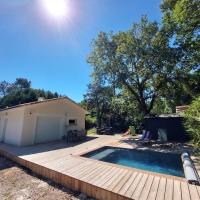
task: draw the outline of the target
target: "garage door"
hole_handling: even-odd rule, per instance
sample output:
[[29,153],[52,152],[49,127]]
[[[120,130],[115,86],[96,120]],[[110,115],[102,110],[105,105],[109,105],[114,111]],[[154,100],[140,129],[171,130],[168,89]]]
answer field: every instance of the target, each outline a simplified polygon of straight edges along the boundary
[[0,142],[4,142],[5,136],[5,134],[7,126],[8,119],[7,118],[5,119],[1,118],[0,123]]
[[37,119],[36,129],[35,138],[35,143],[43,143],[57,140],[61,139],[61,128],[62,118],[60,117],[56,117],[42,116],[38,116]]

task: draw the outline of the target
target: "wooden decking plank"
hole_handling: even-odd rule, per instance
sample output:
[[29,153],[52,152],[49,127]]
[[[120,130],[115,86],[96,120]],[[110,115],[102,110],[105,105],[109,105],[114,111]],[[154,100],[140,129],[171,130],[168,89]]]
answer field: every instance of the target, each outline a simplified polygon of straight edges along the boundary
[[139,198],[141,200],[146,200],[148,197],[150,190],[151,187],[154,179],[154,176],[153,175],[149,175],[149,176],[142,190],[141,194]]
[[124,170],[123,169],[119,169],[119,171],[112,176],[109,180],[102,185],[102,184],[100,184],[101,186],[102,187],[106,189],[111,185],[109,184],[113,184],[111,183],[116,180],[119,176],[121,174],[123,174]]
[[[103,189],[109,190],[109,186],[110,186],[114,183],[115,183],[117,179],[118,179],[123,175],[124,175],[125,172],[124,169],[118,168],[118,171],[117,172],[113,174],[114,173],[110,174],[113,176],[109,176],[111,177],[105,181],[107,182],[103,181],[103,182],[101,182],[100,187],[105,188]],[[100,194],[98,190],[95,192],[99,193],[99,196],[101,196],[101,199],[109,199],[112,197],[109,197],[107,193],[104,193]],[[106,183],[102,183],[104,182],[105,182]]]
[[62,173],[65,174],[66,174],[66,170],[67,171],[82,164],[84,164],[80,161],[73,161],[67,164],[64,163],[62,166],[58,166],[60,167],[56,169],[57,171]]
[[133,194],[132,193],[132,198],[135,199],[139,199],[140,196],[146,182],[149,175],[148,174],[144,174],[142,178],[136,188]]
[[93,173],[93,170],[94,172],[97,168],[98,167],[89,168],[89,164],[87,167],[86,165],[83,169],[75,171],[76,172],[70,173],[69,172],[69,176],[70,176],[77,179],[82,180],[84,179],[82,179],[82,175],[84,175],[89,173]]
[[89,180],[97,176],[101,173],[103,173],[103,172],[106,167],[101,165],[96,165],[98,166],[92,167],[89,169],[90,170],[86,172],[86,173],[78,175],[80,176],[76,178],[79,178],[80,180],[84,180],[84,182],[89,182]]
[[165,194],[165,200],[172,200],[173,198],[173,187],[174,189],[173,180],[171,179],[167,179],[166,189]]
[[100,174],[100,175],[95,177],[88,182],[95,185],[99,183],[97,182],[100,182],[106,178],[108,176],[109,176],[110,173],[114,171],[112,170],[116,169],[113,167],[111,167],[107,169],[104,174]]
[[173,200],[182,200],[181,191],[181,185],[180,181],[174,180],[174,189],[173,196]]
[[[82,180],[87,183],[91,183],[91,179],[92,180],[98,177],[99,176],[101,176],[107,172],[103,167],[102,169],[102,165],[98,170],[94,171],[94,173],[92,174],[88,173],[86,177],[82,177]],[[87,191],[89,195],[94,194],[95,196],[95,194],[92,188],[87,186],[85,183],[82,188],[83,188],[83,191]],[[94,185],[93,183],[92,185]]]
[[73,167],[74,168],[69,168],[68,170],[64,169],[63,169],[60,171],[66,173],[64,174],[72,175],[78,172],[80,172],[89,166],[90,166],[90,163],[88,162],[84,162],[78,165]]
[[119,185],[119,183],[124,176],[127,176],[125,175],[129,172],[127,170],[123,170],[122,173],[118,174],[118,176],[111,182],[107,188],[107,190],[112,191],[113,191],[113,190],[118,183]]
[[108,170],[109,172],[110,167],[101,165],[101,167],[94,173],[90,175],[90,172],[89,174],[82,177],[84,180],[84,181],[88,181],[86,182],[90,183],[94,180],[96,179],[100,179],[103,175],[107,173]]
[[[73,169],[68,167],[71,166],[73,166],[73,168],[76,167],[78,167],[78,165],[83,164],[85,163],[83,162],[82,161],[78,159],[73,159],[73,158],[69,160],[63,162],[63,165],[59,164],[57,165],[59,166],[54,165],[56,166],[49,164],[50,169],[52,165],[53,168],[56,168],[60,170],[60,171],[68,169]],[[46,166],[48,166],[47,164]]]
[[163,176],[160,180],[158,189],[156,197],[156,200],[164,200],[165,196],[166,186],[166,178],[163,178]]
[[144,174],[142,173],[138,173],[136,177],[129,188],[128,189],[125,194],[125,196],[129,197],[130,199],[137,186],[142,178]]
[[95,166],[98,166],[96,163],[94,167],[94,164],[92,168],[91,168],[91,164],[89,163],[85,163],[85,165],[81,166],[80,166],[77,168],[70,171],[67,171],[67,175],[68,174],[73,177],[79,177],[81,173],[82,174],[86,172],[91,171],[92,171],[92,169],[95,169]]
[[200,198],[200,186],[196,186],[197,188],[197,190]]
[[191,199],[192,200],[199,200],[200,199],[198,193],[196,186],[194,185],[189,184],[189,188]]
[[[103,187],[106,182],[113,177],[113,174],[115,174],[121,169],[113,167],[111,168],[101,176],[101,178],[93,180],[95,181],[90,181],[91,184],[96,186],[99,187]],[[106,199],[106,198],[108,194],[104,193],[106,192],[101,192],[97,189],[95,192],[97,193],[97,197],[98,195],[100,199]],[[94,193],[94,191],[91,192],[90,190],[89,193],[93,193],[92,192]],[[100,185],[102,186],[99,186]]]
[[148,196],[148,200],[155,200],[156,198],[158,188],[160,180],[160,177],[156,176],[155,175],[153,182]]
[[[41,164],[45,164],[47,163],[63,157],[68,156],[69,155],[64,154],[66,153],[61,154],[58,152],[51,152],[50,156],[49,153],[46,152],[41,155],[36,155],[38,154],[34,155],[34,157],[33,158],[29,157],[29,160],[36,163]],[[24,157],[23,158],[24,160]]]
[[92,181],[92,184],[94,184],[99,187],[105,188],[107,183],[109,182],[107,181],[110,181],[115,175],[116,177],[118,173],[122,171],[122,169],[120,168],[115,168],[105,177],[103,178],[105,179],[98,180],[93,183]]
[[134,180],[138,174],[138,172],[133,172],[131,176],[121,189],[119,192],[119,194],[124,195],[127,191]]
[[[60,158],[57,160],[52,161],[43,165],[43,166],[48,167],[54,169],[56,169],[64,165],[65,165],[67,164],[65,163],[70,164],[71,161],[72,163],[72,159],[69,157],[65,157],[63,158],[64,157]],[[77,161],[78,163],[78,160]]]
[[132,173],[131,171],[128,171],[125,175],[113,189],[112,191],[116,193],[118,193],[122,187],[123,187],[130,177],[131,177]]
[[182,200],[191,200],[190,194],[188,186],[189,185],[185,182],[181,182],[181,188]]
[[[102,165],[98,166],[100,167],[95,167],[93,171],[91,173],[90,170],[87,174],[83,175],[84,176],[78,179],[81,180],[85,182],[85,183],[89,183],[89,179],[90,180],[99,175],[100,173],[101,175],[104,171],[103,169],[105,168],[104,167],[106,166],[102,167]],[[83,184],[82,189],[83,191],[87,191],[90,195],[92,192],[91,187],[85,184]],[[102,169],[103,171],[102,173]]]
[[91,172],[100,166],[102,166],[98,163],[94,163],[92,166],[91,163],[87,163],[87,165],[84,165],[86,166],[80,168],[79,170],[74,170],[76,171],[72,170],[74,171],[70,171],[70,174],[76,177],[82,176],[83,174],[87,173],[88,170],[92,171]]

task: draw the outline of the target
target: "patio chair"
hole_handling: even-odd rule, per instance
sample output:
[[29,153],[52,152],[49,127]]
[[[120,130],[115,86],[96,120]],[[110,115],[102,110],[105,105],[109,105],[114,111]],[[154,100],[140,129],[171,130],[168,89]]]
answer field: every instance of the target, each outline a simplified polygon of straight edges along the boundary
[[148,131],[144,130],[142,131],[142,135],[140,139],[139,140],[139,141],[143,141],[145,139],[147,132]]
[[150,131],[143,130],[142,136],[140,140],[139,141],[140,144],[150,144],[152,136],[152,135]]

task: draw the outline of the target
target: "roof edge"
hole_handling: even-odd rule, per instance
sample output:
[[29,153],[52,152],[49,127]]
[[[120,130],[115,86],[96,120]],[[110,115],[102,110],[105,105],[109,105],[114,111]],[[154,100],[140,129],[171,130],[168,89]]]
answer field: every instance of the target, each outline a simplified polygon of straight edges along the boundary
[[13,106],[1,109],[0,108],[0,112],[1,112],[5,111],[19,108],[23,107],[28,106],[39,104],[46,103],[53,101],[56,101],[65,99],[71,102],[77,106],[81,109],[86,113],[88,112],[77,103],[68,97],[67,96],[63,96],[63,97],[54,98],[50,99],[46,99],[41,101],[35,101],[27,103],[21,104],[20,104]]

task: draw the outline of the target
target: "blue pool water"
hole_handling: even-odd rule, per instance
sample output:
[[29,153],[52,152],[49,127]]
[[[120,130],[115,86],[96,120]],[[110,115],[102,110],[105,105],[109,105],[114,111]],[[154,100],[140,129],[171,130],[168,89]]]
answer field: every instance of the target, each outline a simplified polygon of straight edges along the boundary
[[137,150],[120,148],[110,147],[103,147],[101,148],[83,155],[85,157],[103,161],[117,164],[149,171],[171,175],[175,176],[184,177],[183,166],[182,167],[181,154],[164,153],[145,150]]

